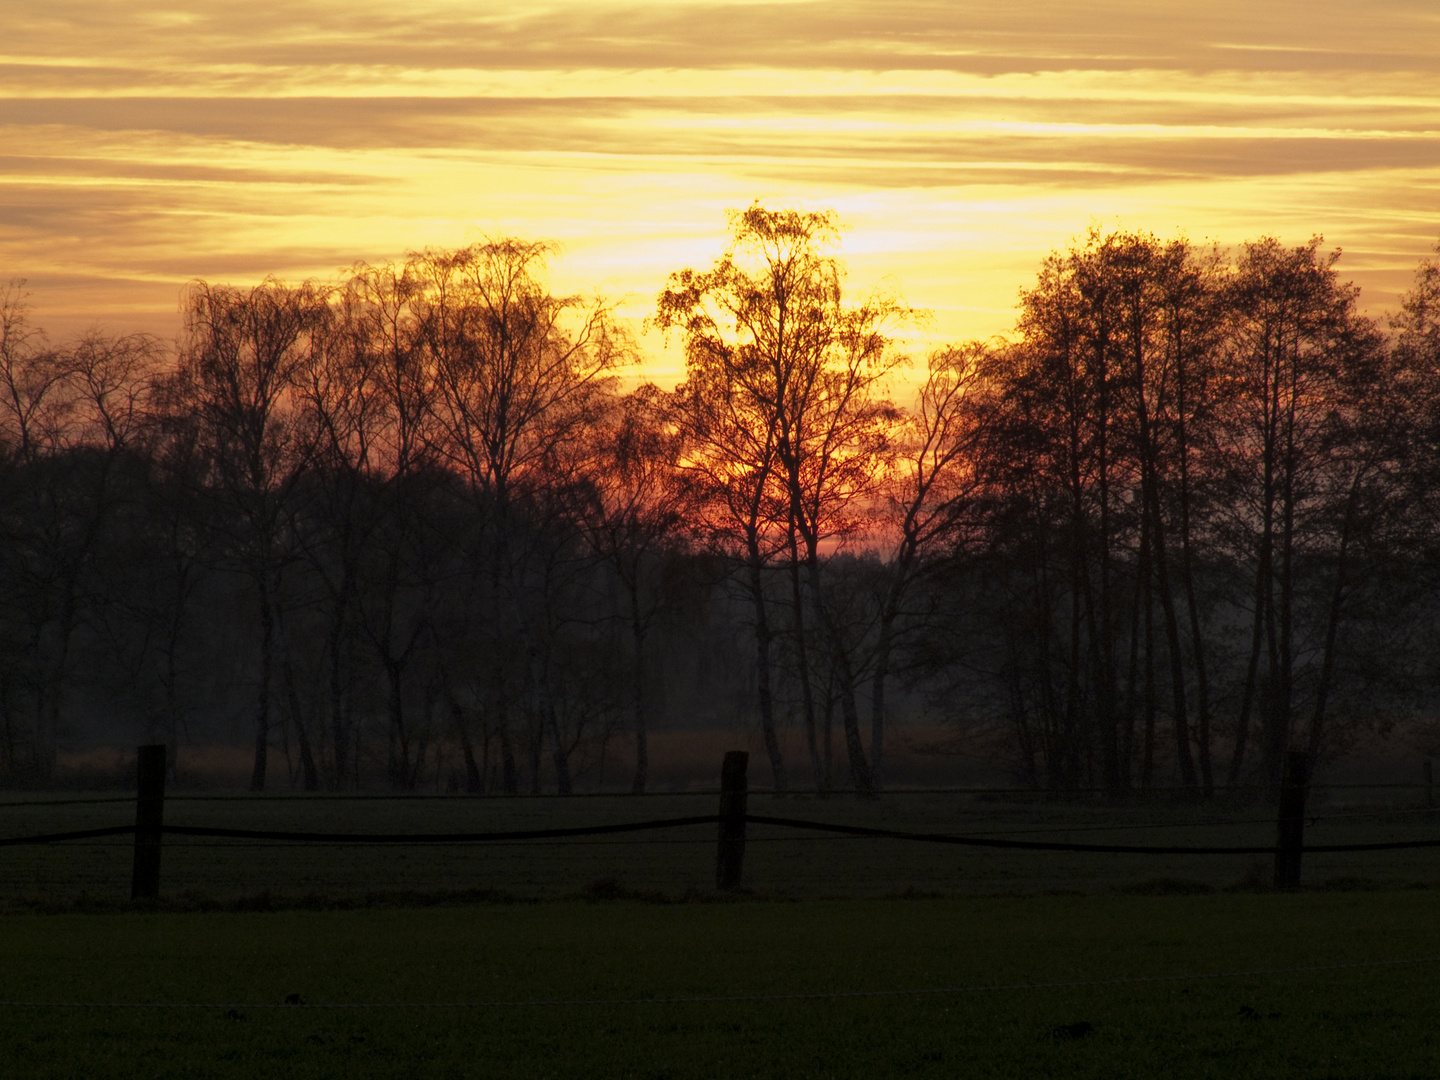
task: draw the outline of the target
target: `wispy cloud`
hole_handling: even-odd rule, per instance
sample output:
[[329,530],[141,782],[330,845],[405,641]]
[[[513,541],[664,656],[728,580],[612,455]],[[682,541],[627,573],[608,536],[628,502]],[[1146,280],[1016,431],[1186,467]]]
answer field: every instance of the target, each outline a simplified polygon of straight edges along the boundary
[[1435,67],[1435,13],[1424,1],[1363,5],[1332,0],[1253,2],[1215,0],[1205,5],[1147,0],[1077,5],[1067,0],[1032,0],[1028,3],[935,1],[887,3],[834,0],[735,3],[710,1],[637,4],[415,2],[407,5],[361,0],[352,3],[194,2],[179,10],[156,4],[116,5],[103,0],[53,1],[9,19],[9,49],[26,56],[172,60],[280,68],[336,64],[391,65],[432,69],[500,67],[548,70],[595,67],[700,69],[731,67],[1002,70],[1029,71],[1068,68],[1123,68],[1158,59],[1178,71],[1234,66],[1269,71],[1282,53],[1290,63],[1356,69]]
[[720,210],[758,198],[839,207],[852,222],[857,275],[897,274],[915,301],[939,309],[943,335],[998,331],[1027,267],[1095,220],[1235,241],[1267,229],[1298,241],[1322,231],[1354,253],[1348,260],[1379,303],[1389,299],[1440,226],[1440,21],[1429,2],[1187,3],[840,2],[593,4],[470,4],[460,0],[185,3],[53,0],[6,12],[0,77],[0,273],[31,276],[42,308],[62,322],[91,310],[172,319],[176,286],[188,278],[324,272],[350,261],[507,230],[569,241],[563,273],[631,295],[638,314],[678,259],[708,259],[724,226]]

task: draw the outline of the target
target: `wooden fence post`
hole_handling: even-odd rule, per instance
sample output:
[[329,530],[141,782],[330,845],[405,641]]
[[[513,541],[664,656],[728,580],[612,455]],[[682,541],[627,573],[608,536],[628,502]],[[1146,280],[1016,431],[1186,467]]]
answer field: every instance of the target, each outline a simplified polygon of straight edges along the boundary
[[137,791],[132,884],[132,899],[154,899],[158,897],[166,763],[166,747],[163,743],[137,747]]
[[730,751],[725,754],[722,765],[716,876],[717,889],[733,890],[740,888],[744,851],[747,802],[747,781],[748,751]]
[[1281,889],[1294,889],[1299,887],[1303,846],[1304,814],[1308,780],[1308,755],[1303,752],[1291,752],[1286,755],[1285,768],[1280,794],[1275,871],[1275,887]]

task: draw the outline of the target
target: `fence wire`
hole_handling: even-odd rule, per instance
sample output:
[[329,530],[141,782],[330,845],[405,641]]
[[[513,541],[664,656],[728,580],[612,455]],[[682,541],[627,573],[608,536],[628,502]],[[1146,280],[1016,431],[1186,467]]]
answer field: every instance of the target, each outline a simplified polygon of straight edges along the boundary
[[[687,895],[712,888],[718,813],[686,814],[697,798],[689,793],[657,806],[682,812],[643,820],[594,824],[590,808],[556,799],[474,800],[464,796],[275,800],[268,796],[170,796],[165,805],[181,820],[164,826],[163,887],[168,895],[249,896],[276,890],[281,895],[368,896],[382,890],[488,891],[517,897],[570,895],[610,881],[637,895]],[[1033,804],[957,806],[947,796],[878,804],[815,800],[813,817],[749,813],[745,886],[782,895],[846,896],[911,892],[1002,892],[1119,887],[1169,880],[1205,887],[1264,886],[1276,847],[1275,818],[1244,815],[1205,817],[1201,808],[1079,808]],[[11,831],[29,824],[34,831],[0,838],[0,891],[18,899],[118,893],[129,877],[132,824],[103,824],[126,799],[29,801],[11,814]],[[1376,872],[1396,886],[1440,880],[1436,811],[1387,809],[1305,815],[1314,830],[1303,850],[1312,882],[1373,881]],[[1191,842],[1110,843],[1135,833],[1167,831]],[[1369,853],[1409,850],[1415,858],[1375,862]]]
[[[448,833],[375,833],[274,830],[165,825],[160,830],[164,835],[297,843],[377,845],[400,844],[478,844],[588,837],[720,823],[720,815],[698,815],[686,817],[566,828]],[[745,815],[746,823],[841,834],[854,837],[1031,851],[1159,855],[1239,855],[1274,854],[1277,845],[1224,846],[1186,845],[1114,845],[1008,839],[997,835],[963,835],[916,832],[765,815]],[[135,833],[134,824],[0,839],[0,846],[39,845]],[[1440,838],[1333,845],[1305,845],[1304,850],[1317,853],[1378,851],[1440,847]],[[1071,831],[1060,825],[1051,831]]]
[[[719,824],[718,815],[587,827],[471,833],[360,833],[246,829],[190,826],[161,826],[163,835],[276,843],[382,845],[394,844],[497,844],[552,840],[705,824]],[[908,832],[748,814],[746,824],[760,824],[837,833],[846,838],[892,839],[971,846],[1029,850],[1155,854],[1251,854],[1273,852],[1274,845],[1255,847],[1220,847],[1099,845],[1007,840],[992,836],[965,836]],[[0,846],[40,845],[135,833],[134,825],[0,839]],[[182,845],[187,847],[252,846],[247,844],[227,845]],[[765,842],[788,838],[750,838],[749,842]],[[691,840],[678,842],[705,843],[710,841]],[[1344,850],[1365,850],[1363,846]],[[1071,831],[1056,829],[1031,831]]]

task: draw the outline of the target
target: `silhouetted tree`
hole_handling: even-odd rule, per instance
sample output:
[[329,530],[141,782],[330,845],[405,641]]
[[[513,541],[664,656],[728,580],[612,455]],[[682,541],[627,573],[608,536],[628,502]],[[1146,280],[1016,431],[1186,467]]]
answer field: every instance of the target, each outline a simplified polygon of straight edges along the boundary
[[[1371,477],[1373,456],[1361,441],[1370,409],[1384,415],[1383,353],[1378,332],[1356,309],[1356,288],[1340,282],[1333,266],[1339,255],[1321,256],[1318,239],[1290,250],[1271,238],[1243,246],[1227,300],[1230,325],[1218,407],[1222,431],[1216,447],[1223,475],[1224,532],[1232,554],[1253,576],[1251,637],[1230,776],[1238,777],[1247,747],[1251,713],[1258,699],[1261,729],[1261,775],[1272,794],[1278,790],[1282,762],[1291,742],[1301,695],[1297,683],[1304,644],[1303,603],[1318,549],[1334,542],[1333,585],[1325,621],[1333,624],[1345,599],[1345,570],[1365,484]],[[1325,633],[1322,654],[1334,655],[1334,630]],[[1326,676],[1322,675],[1314,695],[1323,710]],[[1331,661],[1322,656],[1321,671],[1334,670]]]
[[[298,379],[325,314],[324,292],[314,284],[289,287],[270,280],[248,291],[196,282],[186,294],[186,331],[174,401],[193,412],[202,433],[208,471],[203,488],[213,503],[208,522],[229,565],[248,578],[254,589],[259,635],[259,658],[252,790],[265,788],[275,678],[278,606],[282,603],[282,571],[294,555],[293,538],[286,529],[286,504],[312,460],[316,443],[314,419],[297,394]],[[316,770],[304,726],[298,728],[308,776]]]
[[[803,566],[811,616],[824,635],[838,682],[852,781],[857,791],[869,794],[875,786],[861,740],[855,674],[840,632],[826,613],[820,571],[820,545],[855,531],[861,501],[875,489],[893,407],[879,391],[896,359],[886,335],[887,327],[910,313],[890,297],[877,296],[858,306],[844,302],[840,261],[825,253],[839,234],[834,213],[767,209],[757,204],[731,214],[732,243],[710,271],[675,273],[660,300],[656,323],[685,332],[688,394],[719,394],[723,402],[699,402],[688,411],[698,442],[746,464],[753,494],[741,519],[747,536],[758,635],[768,635],[759,583],[761,512],[782,508],[785,517],[776,519],[783,544],[797,538],[791,562]],[[809,677],[801,605],[794,607],[801,679]],[[813,707],[807,693],[807,733],[813,762],[817,761]]]
[[632,791],[643,794],[648,782],[648,737],[650,710],[647,682],[650,675],[647,645],[651,627],[668,599],[665,588],[668,557],[676,545],[691,498],[679,469],[680,435],[669,428],[664,394],[649,383],[616,402],[594,430],[578,516],[591,546],[618,583],[625,603],[621,615],[630,632],[632,656],[631,712],[637,755]]
[[[569,793],[572,781],[547,675],[543,641],[522,594],[527,553],[519,542],[521,508],[544,490],[582,454],[585,436],[600,414],[613,370],[629,357],[606,304],[553,295],[543,280],[549,245],[506,238],[451,252],[427,252],[417,265],[426,285],[419,303],[428,362],[434,371],[437,444],[446,462],[464,476],[490,531],[489,576],[501,618],[516,631],[522,647],[538,720],[547,736],[560,792]],[[500,724],[506,725],[504,702],[500,702]]]
[[890,472],[880,498],[880,536],[889,545],[882,596],[878,605],[874,668],[871,680],[871,736],[870,759],[876,788],[883,787],[887,681],[909,594],[939,560],[953,558],[973,542],[977,503],[982,486],[977,466],[985,433],[984,414],[979,402],[986,345],[976,342],[939,349],[929,354],[927,374],[911,410],[898,418],[890,435],[894,449],[888,460]]

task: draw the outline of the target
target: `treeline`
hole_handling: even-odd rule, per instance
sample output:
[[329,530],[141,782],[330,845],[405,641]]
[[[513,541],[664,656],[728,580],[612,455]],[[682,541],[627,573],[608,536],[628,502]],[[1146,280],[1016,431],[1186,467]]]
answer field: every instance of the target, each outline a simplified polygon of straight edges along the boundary
[[[546,245],[506,239],[354,269],[337,283],[190,286],[178,349],[144,336],[90,336],[54,349],[29,324],[18,282],[0,296],[0,767],[16,782],[49,782],[62,748],[109,736],[183,743],[227,725],[253,744],[253,789],[272,779],[272,751],[282,750],[288,779],[308,790],[352,788],[378,775],[402,791],[445,778],[469,791],[571,790],[623,756],[635,792],[649,784],[648,734],[656,724],[755,723],[777,788],[881,790],[897,691],[1039,789],[1186,787],[1205,797],[1230,786],[1273,788],[1287,748],[1335,759],[1360,732],[1428,716],[1435,695],[1436,501],[1440,475],[1440,261],[1426,261],[1389,327],[1369,321],[1316,242],[1294,249],[1266,239],[1225,254],[1147,235],[1093,233],[1043,264],[1010,339],[935,348],[916,375],[898,342],[924,323],[894,295],[847,299],[834,215],[754,207],[733,214],[731,243],[711,268],[673,273],[650,321],[684,344],[686,380],[672,392],[620,384],[637,351],[606,303],[554,295],[545,280]],[[786,761],[780,732],[803,732],[803,761]]]
[[1357,290],[1341,281],[1317,242],[1289,249],[1272,239],[1245,244],[1231,262],[1181,241],[1161,243],[1148,236],[1092,235],[1065,254],[1051,257],[1022,299],[1016,339],[985,360],[983,484],[975,553],[1005,641],[991,665],[1026,766],[1055,790],[1091,781],[1115,793],[1152,780],[1163,756],[1177,783],[1209,795],[1252,776],[1274,794],[1288,748],[1333,759],[1361,729],[1425,715],[1433,705],[1434,511],[1440,330],[1440,263],[1425,262],[1390,335],[1356,311]]

